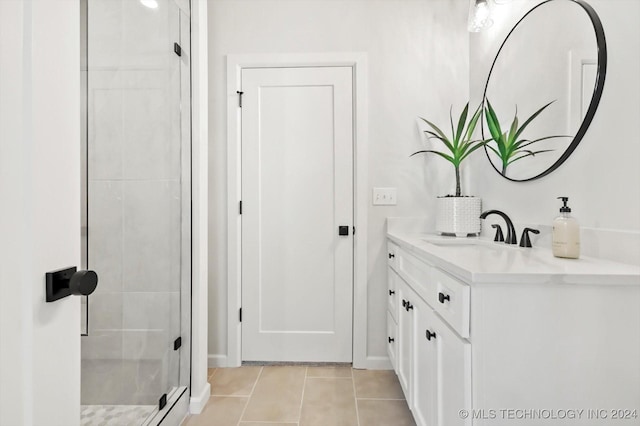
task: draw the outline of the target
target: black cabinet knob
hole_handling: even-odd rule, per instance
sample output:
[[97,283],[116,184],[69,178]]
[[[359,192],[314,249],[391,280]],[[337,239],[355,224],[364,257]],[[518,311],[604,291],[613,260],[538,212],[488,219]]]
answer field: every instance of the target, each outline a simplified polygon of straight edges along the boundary
[[393,253],[389,253],[388,256],[389,259],[391,259],[395,257],[395,254]]
[[388,343],[391,343],[395,341],[395,339],[391,337],[388,337]]
[[436,338],[436,334],[434,331],[433,333],[429,330],[427,328],[426,333],[426,339],[430,341],[433,337],[434,339]]
[[408,312],[408,311],[413,309],[413,305],[409,302],[408,301],[405,308],[407,312]]
[[391,296],[395,294],[395,291],[391,290],[389,290],[389,296]]
[[448,301],[450,301],[450,297],[447,293],[447,295],[443,294],[445,293],[439,292],[438,298],[440,303],[444,304],[445,300]]

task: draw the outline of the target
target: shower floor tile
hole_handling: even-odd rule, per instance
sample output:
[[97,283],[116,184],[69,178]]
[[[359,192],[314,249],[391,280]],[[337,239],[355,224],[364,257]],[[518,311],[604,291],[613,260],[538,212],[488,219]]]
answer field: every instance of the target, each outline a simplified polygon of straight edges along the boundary
[[141,426],[150,414],[154,412],[156,406],[148,405],[83,405],[81,408],[81,426]]

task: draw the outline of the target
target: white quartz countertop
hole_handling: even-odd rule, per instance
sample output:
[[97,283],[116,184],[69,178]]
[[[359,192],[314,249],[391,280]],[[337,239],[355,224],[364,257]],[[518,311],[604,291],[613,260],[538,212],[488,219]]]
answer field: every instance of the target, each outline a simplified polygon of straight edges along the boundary
[[544,248],[523,248],[478,238],[468,239],[459,239],[430,234],[407,232],[388,232],[387,236],[404,250],[446,271],[471,284],[510,283],[609,285],[640,285],[640,266],[631,265],[593,258],[585,257],[578,259],[563,259],[554,257],[550,249]]

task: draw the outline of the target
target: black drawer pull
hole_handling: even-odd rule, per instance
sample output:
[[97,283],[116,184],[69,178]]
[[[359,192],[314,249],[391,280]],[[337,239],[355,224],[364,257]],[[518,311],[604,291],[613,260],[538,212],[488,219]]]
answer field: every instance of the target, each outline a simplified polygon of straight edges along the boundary
[[402,306],[406,308],[408,302],[407,301],[403,299],[402,302]]
[[388,337],[388,343],[391,343],[395,341],[395,339],[391,337]]
[[389,259],[391,259],[395,257],[395,254],[391,253],[389,253],[388,256]]
[[413,305],[409,302],[407,301],[405,308],[407,312],[408,312],[408,311],[413,309]]
[[395,294],[395,291],[391,290],[389,290],[389,296],[391,296]]
[[438,298],[440,303],[444,304],[445,300],[448,301],[450,301],[450,296],[448,294],[446,295],[441,292],[440,291]]
[[434,339],[436,338],[436,334],[434,331],[433,333],[429,330],[427,328],[426,333],[426,339],[430,341],[433,337]]

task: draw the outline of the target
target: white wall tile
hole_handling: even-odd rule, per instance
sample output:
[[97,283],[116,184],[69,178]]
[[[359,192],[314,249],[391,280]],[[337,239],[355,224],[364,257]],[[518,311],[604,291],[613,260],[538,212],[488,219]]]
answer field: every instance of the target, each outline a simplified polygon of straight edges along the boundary
[[177,291],[180,287],[180,192],[179,183],[166,181],[129,181],[124,183],[124,245],[123,278],[125,291]]
[[110,181],[90,181],[89,186],[88,246],[89,268],[98,273],[99,281],[96,293],[122,291],[123,224],[122,217],[123,202],[122,183]]
[[106,292],[94,293],[88,297],[89,305],[89,327],[90,333],[92,336],[94,332],[102,330],[118,330],[122,329],[123,323],[123,293],[121,292]]

